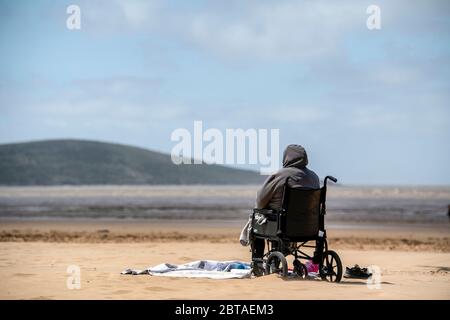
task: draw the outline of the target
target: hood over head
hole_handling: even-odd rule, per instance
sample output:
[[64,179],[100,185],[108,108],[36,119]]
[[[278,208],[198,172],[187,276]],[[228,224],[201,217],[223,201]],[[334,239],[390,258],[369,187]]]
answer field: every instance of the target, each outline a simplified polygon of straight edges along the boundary
[[283,154],[283,167],[294,167],[301,168],[307,166],[308,162],[308,159],[307,154],[305,149],[300,145],[299,145],[292,144],[287,146]]

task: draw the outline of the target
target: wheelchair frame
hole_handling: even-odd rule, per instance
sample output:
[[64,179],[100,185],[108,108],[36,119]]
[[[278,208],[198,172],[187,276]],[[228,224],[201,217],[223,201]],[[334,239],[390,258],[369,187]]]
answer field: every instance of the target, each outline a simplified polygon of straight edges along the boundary
[[[340,282],[342,275],[342,263],[337,253],[328,249],[328,244],[325,226],[326,204],[327,181],[328,179],[336,183],[337,179],[331,176],[326,176],[324,180],[324,185],[320,189],[319,214],[319,230],[317,235],[312,237],[298,237],[291,239],[282,232],[282,225],[287,213],[284,206],[286,187],[288,187],[288,178],[285,183],[285,188],[283,194],[283,202],[282,209],[277,210],[267,209],[254,209],[252,215],[252,227],[255,220],[255,215],[258,214],[268,217],[276,217],[277,229],[275,235],[262,235],[255,233],[253,226],[251,229],[251,237],[265,240],[267,250],[262,259],[258,259],[252,258],[253,272],[255,275],[278,273],[285,278],[288,274],[288,265],[285,257],[291,255],[294,257],[294,272],[304,279],[308,273],[305,264],[301,263],[301,259],[306,260],[310,260],[319,265],[319,274],[322,279],[332,282]],[[314,253],[312,256],[301,250],[301,248],[315,248]],[[262,262],[265,266],[264,270],[261,274],[257,266]],[[307,243],[311,241],[316,241],[315,246]]]

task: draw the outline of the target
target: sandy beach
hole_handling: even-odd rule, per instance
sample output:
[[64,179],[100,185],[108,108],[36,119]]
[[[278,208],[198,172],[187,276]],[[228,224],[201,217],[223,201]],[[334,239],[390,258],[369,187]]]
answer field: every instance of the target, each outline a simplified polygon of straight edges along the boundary
[[[362,266],[376,265],[381,269],[380,289],[369,288],[364,280],[345,279],[339,284],[325,282],[318,280],[284,280],[274,275],[251,279],[220,280],[168,278],[145,275],[138,276],[120,275],[121,270],[131,267],[140,269],[166,262],[178,264],[201,259],[250,261],[250,254],[247,247],[241,247],[237,241],[241,221],[87,221],[69,222],[65,221],[15,222],[2,221],[0,231],[0,275],[3,280],[0,289],[0,299],[450,299],[450,241],[448,225],[410,226],[392,225],[383,227],[357,224],[333,224],[328,227],[330,248],[340,253],[344,267],[358,264]],[[66,283],[68,276],[67,267],[71,265],[78,265],[81,271],[81,289],[68,290]]]
[[[143,275],[139,276],[121,275],[121,271],[127,268],[143,269],[163,263],[179,264],[199,260],[239,260],[250,263],[250,249],[239,244],[238,237],[252,207],[258,186],[66,186],[62,187],[0,187],[0,299],[450,299],[450,223],[446,213],[450,198],[450,187],[330,187],[328,194],[326,225],[330,249],[338,252],[342,259],[344,267],[377,265],[381,273],[379,289],[371,289],[365,281],[344,279],[338,284],[314,280],[284,280],[276,276],[236,280],[183,279]],[[68,266],[79,266],[81,273],[81,288],[71,290],[66,286]]]

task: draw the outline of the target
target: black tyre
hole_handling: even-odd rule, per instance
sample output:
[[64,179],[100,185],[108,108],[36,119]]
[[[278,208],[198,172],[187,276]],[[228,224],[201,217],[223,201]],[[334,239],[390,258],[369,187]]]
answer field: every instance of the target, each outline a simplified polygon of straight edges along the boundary
[[275,252],[270,253],[267,259],[265,269],[265,273],[266,275],[275,273],[280,275],[283,277],[287,277],[288,273],[288,268],[287,261],[285,257],[282,253],[278,251],[273,251]]
[[342,278],[343,272],[342,264],[340,259],[338,255],[335,251],[329,250],[324,253],[323,263],[319,267],[319,272],[322,280],[326,280],[330,282],[340,282]]

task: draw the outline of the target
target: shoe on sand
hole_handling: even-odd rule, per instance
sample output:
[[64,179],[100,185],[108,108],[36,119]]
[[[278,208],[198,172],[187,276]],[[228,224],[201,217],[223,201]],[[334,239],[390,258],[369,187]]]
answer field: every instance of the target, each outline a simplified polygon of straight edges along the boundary
[[264,269],[265,271],[264,265],[262,259],[257,259],[262,261],[253,261],[251,264],[251,274],[256,277],[259,277],[264,275]]
[[353,268],[346,267],[346,271],[344,275],[345,278],[366,279],[367,279],[372,276],[372,274],[368,272],[367,268],[361,268],[356,264]]

